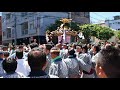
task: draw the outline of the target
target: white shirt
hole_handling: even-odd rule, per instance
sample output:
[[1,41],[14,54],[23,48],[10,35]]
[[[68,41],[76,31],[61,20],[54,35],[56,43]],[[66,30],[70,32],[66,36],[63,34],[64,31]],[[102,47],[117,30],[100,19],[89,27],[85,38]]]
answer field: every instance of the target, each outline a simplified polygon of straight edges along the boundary
[[26,76],[28,76],[30,71],[30,68],[27,61],[23,59],[17,59],[17,64],[18,62],[16,72],[19,72],[25,75]]
[[6,74],[2,77],[0,78],[28,78],[21,73],[18,73],[16,72],[12,74]]
[[[13,53],[13,54],[8,57],[10,58],[14,58],[15,60],[16,54],[17,53]],[[27,58],[28,53],[24,52],[23,53],[23,58]]]
[[80,66],[82,69],[83,70],[88,71],[86,72],[90,72],[92,65],[92,63],[90,55],[86,53],[82,53],[80,58],[77,58],[79,62]]
[[95,63],[98,58],[98,52],[97,54],[93,56],[91,60],[93,60],[91,61]]

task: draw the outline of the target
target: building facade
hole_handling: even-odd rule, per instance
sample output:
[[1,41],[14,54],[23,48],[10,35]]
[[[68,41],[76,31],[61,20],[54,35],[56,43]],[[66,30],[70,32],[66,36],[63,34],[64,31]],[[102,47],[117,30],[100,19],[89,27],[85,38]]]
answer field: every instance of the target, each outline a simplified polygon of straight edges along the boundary
[[90,13],[88,12],[71,12],[71,16],[72,20],[82,25],[83,24],[89,24],[90,22]]
[[120,30],[120,16],[114,16],[114,19],[112,20],[105,20],[105,25],[106,25],[111,28],[116,30]]
[[2,19],[0,15],[0,46],[2,43]]
[[[75,14],[67,12],[3,12],[2,15],[2,31],[3,35],[2,36],[2,40],[3,44],[10,44],[8,43],[16,44],[20,44],[24,43],[27,44],[31,42],[31,39],[36,39],[38,43],[39,43],[43,44],[42,43],[46,42],[45,34],[46,30],[46,27],[55,22],[55,20],[63,18],[67,18],[71,17],[75,22],[81,21],[81,22],[78,23],[83,23],[82,21],[86,22],[87,23],[89,23],[89,20],[84,20],[79,18],[79,21],[77,16],[77,19],[75,19]],[[80,14],[79,16],[81,17]]]

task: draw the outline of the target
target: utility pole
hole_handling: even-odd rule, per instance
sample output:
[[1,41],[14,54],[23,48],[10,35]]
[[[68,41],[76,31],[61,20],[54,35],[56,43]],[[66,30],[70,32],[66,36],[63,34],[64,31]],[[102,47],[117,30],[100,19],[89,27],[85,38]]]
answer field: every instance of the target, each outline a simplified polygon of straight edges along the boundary
[[108,26],[110,29],[110,20],[108,19],[105,20],[108,21]]
[[68,19],[71,19],[71,12],[68,12]]
[[[71,15],[72,12],[68,12],[68,19],[71,19],[72,18]],[[70,28],[71,26],[71,21],[70,23]]]
[[108,20],[108,26],[110,29],[109,18]]
[[14,14],[15,18],[14,17],[15,25],[14,26],[15,30],[15,34],[14,37],[15,35],[14,42],[15,46],[17,43],[17,37],[16,24],[17,18],[16,17],[16,13]]
[[41,27],[40,26],[41,22],[40,24],[41,18],[41,16],[37,17],[37,21],[36,25],[37,23],[37,28],[38,40],[38,44],[40,44],[40,33]]

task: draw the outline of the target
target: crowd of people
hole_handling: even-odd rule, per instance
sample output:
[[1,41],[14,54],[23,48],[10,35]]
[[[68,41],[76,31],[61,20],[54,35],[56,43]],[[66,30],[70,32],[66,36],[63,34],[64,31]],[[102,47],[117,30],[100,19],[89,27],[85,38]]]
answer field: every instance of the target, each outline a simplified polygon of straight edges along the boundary
[[108,42],[102,43],[96,45],[94,44],[90,44],[78,45],[73,43],[71,44],[65,43],[63,44],[59,43],[55,45],[53,44],[43,44],[41,45],[34,42],[28,45],[23,44],[25,45],[6,46],[2,46],[0,49],[0,77],[3,78],[116,78],[120,77],[120,45],[112,42],[113,43]]

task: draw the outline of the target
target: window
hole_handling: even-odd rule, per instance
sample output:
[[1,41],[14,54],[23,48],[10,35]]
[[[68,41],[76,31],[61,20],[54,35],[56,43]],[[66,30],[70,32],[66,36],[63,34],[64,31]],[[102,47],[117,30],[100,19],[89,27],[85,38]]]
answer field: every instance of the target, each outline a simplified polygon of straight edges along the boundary
[[14,13],[12,13],[11,16],[12,19],[16,17],[17,15]]
[[30,30],[34,28],[34,22],[33,22],[31,23],[30,24]]
[[11,14],[6,14],[6,20],[10,19]]
[[30,31],[33,27],[33,24],[31,22],[30,27]]
[[2,18],[2,23],[6,22],[5,21],[5,18]]
[[89,12],[84,12],[84,17],[89,18]]
[[75,15],[80,15],[80,12],[75,12]]
[[3,33],[3,37],[7,36],[6,35],[4,30]]
[[12,29],[12,37],[16,36],[15,35],[15,29]]
[[40,27],[40,17],[37,17],[37,27]]
[[110,27],[112,24],[113,23],[109,23]]
[[28,22],[24,22],[21,26],[22,35],[24,35],[28,34]]
[[11,28],[7,28],[6,32],[7,30],[7,38],[11,38]]
[[21,15],[23,17],[25,17],[27,14],[27,12],[22,12]]
[[33,12],[29,13],[30,16],[32,16],[36,14],[36,12]]

